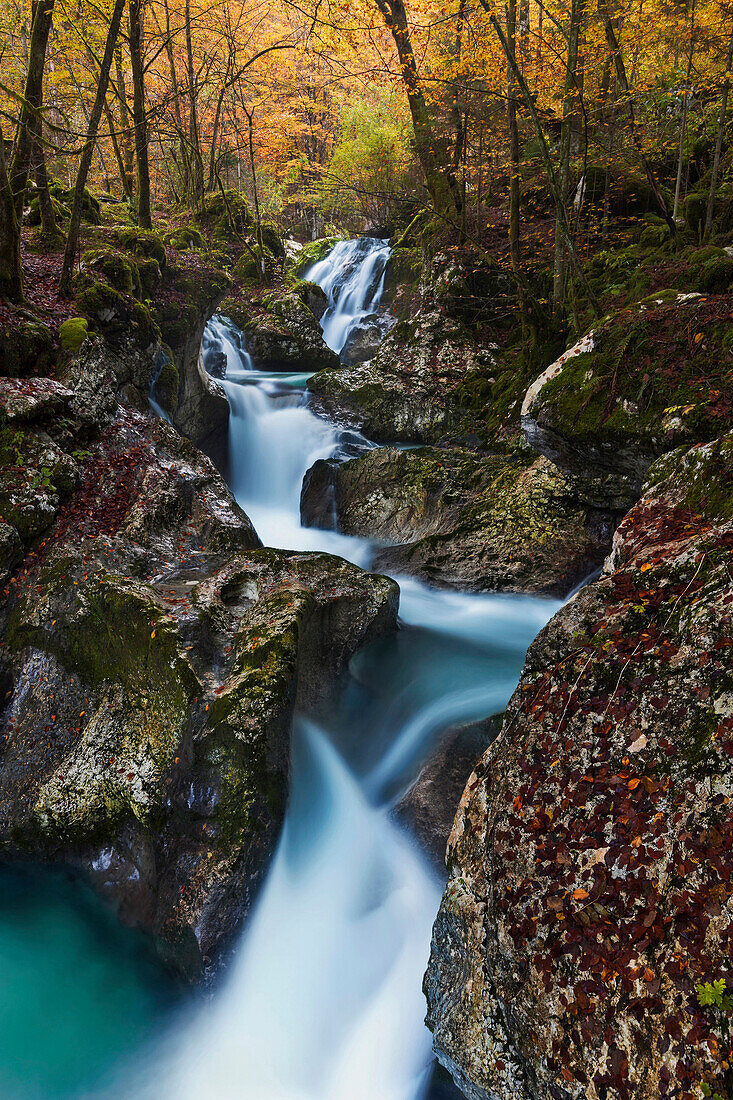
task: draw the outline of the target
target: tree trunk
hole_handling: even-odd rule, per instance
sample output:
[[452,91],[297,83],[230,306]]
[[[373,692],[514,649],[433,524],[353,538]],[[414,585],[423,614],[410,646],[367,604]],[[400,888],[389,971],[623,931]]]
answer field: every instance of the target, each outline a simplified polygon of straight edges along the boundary
[[14,198],[8,175],[5,156],[4,137],[0,128],[0,297],[16,302],[23,302],[23,282],[20,255],[20,227],[15,208]]
[[129,39],[133,85],[133,110],[135,146],[138,174],[138,222],[145,229],[152,229],[150,194],[150,185],[147,125],[145,111],[144,76],[142,45],[144,0],[129,0]]
[[405,7],[403,0],[376,0],[377,5],[396,46],[413,125],[416,151],[436,214],[455,226],[459,226],[461,209],[460,191],[454,173],[450,170],[445,143],[439,142],[434,131],[420,82],[409,32]]
[[684,154],[690,91],[690,84],[694,52],[694,40],[695,0],[692,0],[690,19],[690,43],[682,112],[679,141],[677,170],[672,219],[677,224],[680,204],[684,166]]
[[599,11],[603,19],[606,39],[614,61],[618,85],[626,100],[632,139],[651,188],[663,217],[669,227],[672,237],[676,237],[676,225],[670,214],[656,178],[644,153],[636,124],[635,114],[620,46],[613,23],[613,19],[608,6],[608,0],[599,0]]
[[34,146],[33,158],[35,165],[35,178],[38,194],[42,230],[45,237],[51,240],[59,235],[52,199],[49,188],[45,157],[41,143],[37,140]]
[[18,122],[14,154],[9,173],[17,220],[21,221],[23,207],[34,145],[41,140],[41,110],[43,103],[43,79],[47,45],[53,17],[54,0],[34,0],[32,7],[32,23],[27,73],[23,99]]
[[[577,73],[580,33],[585,11],[585,0],[572,0],[571,5],[567,61],[564,85],[562,126],[561,133],[558,184],[565,209],[569,198],[570,182],[570,160],[573,120],[575,115],[574,104],[578,94]],[[566,255],[566,246],[562,227],[558,216],[555,231],[555,250],[553,280],[553,305],[556,315],[561,309],[565,279]]]
[[128,200],[132,200],[134,191],[133,172],[133,143],[130,129],[126,82],[123,69],[121,48],[118,44],[114,54],[116,73],[116,88],[120,106],[121,150],[125,176],[123,187],[124,192]]
[[567,217],[564,200],[560,190],[552,161],[533,97],[512,53],[505,34],[488,0],[480,0],[481,5],[487,13],[491,24],[496,32],[505,55],[513,70],[515,79],[521,91],[539,143],[541,156],[555,205],[561,232],[564,238],[575,276],[582,288],[595,317],[601,317],[600,304],[585,274],[576,252],[573,237]]
[[520,266],[520,151],[517,112],[517,84],[515,76],[516,58],[517,0],[509,0],[506,9],[507,43],[512,56],[507,58],[507,114],[510,148],[510,191],[509,214],[509,239],[511,260],[515,275],[519,272]]
[[203,164],[199,137],[196,95],[190,5],[190,0],[186,0],[185,7],[185,22],[186,56],[189,108],[189,129],[190,181],[192,196],[196,204],[200,203],[203,196]]
[[93,152],[108,87],[114,48],[118,38],[125,0],[115,0],[101,65],[95,98],[89,121],[86,139],[82,148],[75,187],[69,228],[59,288],[62,296],[70,296],[73,266],[79,234],[85,185],[91,165]]
[[732,26],[726,58],[725,77],[721,102],[721,107],[713,161],[710,187],[707,206],[703,240],[708,242],[712,229],[722,149],[726,126],[727,109],[730,87],[729,75],[733,61],[733,28]]

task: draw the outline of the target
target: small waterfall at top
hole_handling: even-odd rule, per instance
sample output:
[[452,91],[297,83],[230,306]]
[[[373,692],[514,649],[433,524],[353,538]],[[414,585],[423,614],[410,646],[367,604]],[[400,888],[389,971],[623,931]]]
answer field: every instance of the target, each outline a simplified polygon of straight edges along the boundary
[[[143,1067],[137,1087],[126,1080],[117,1096],[164,1100],[418,1100],[429,1095],[431,1058],[421,986],[441,884],[409,837],[396,824],[390,811],[443,731],[455,723],[473,721],[503,708],[516,684],[528,644],[559,605],[523,597],[477,596],[431,590],[417,581],[401,579],[401,631],[357,655],[338,701],[318,726],[300,719],[294,729],[289,807],[279,847],[236,959],[212,1005],[198,1010],[156,1065]],[[334,552],[368,566],[372,549],[367,541],[300,526],[299,499],[303,476],[315,459],[371,446],[369,442],[313,415],[302,392],[306,375],[258,373],[235,327],[219,317],[208,324],[204,361],[227,365],[222,383],[230,403],[230,486],[267,545]],[[322,328],[331,347],[341,347],[353,322],[378,307],[388,250],[385,241],[345,241],[307,274],[326,289],[331,304]]]
[[319,284],[328,296],[329,306],[321,321],[325,342],[337,353],[341,353],[352,330],[365,317],[378,311],[382,298],[387,264],[391,251],[388,241],[376,238],[359,238],[338,243],[329,255],[311,267],[305,275],[305,279]]

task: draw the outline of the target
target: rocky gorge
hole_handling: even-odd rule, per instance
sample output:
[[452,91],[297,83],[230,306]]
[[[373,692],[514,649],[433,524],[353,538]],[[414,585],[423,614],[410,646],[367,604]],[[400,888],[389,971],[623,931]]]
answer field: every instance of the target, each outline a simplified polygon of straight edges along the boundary
[[[328,348],[322,338],[323,290],[299,279],[268,293],[236,286],[218,269],[177,270],[163,250],[158,307],[114,289],[98,255],[85,261],[95,281],[82,291],[78,338],[51,364],[33,350],[2,382],[3,677],[6,691],[0,784],[0,842],[4,858],[49,861],[81,872],[126,920],[151,933],[162,956],[190,980],[212,973],[247,914],[275,848],[287,804],[292,716],[318,712],[356,656],[397,637],[398,586],[384,574],[410,577],[450,596],[530,595],[566,600],[534,642],[503,719],[487,708],[432,755],[395,810],[434,855],[447,840],[448,881],[438,913],[424,986],[435,1054],[471,1100],[690,1098],[727,1087],[727,1020],[699,1002],[698,985],[730,978],[731,573],[731,296],[673,289],[621,306],[527,378],[506,347],[517,304],[502,271],[451,252],[421,258],[412,247],[383,270],[385,303],[396,314],[379,343]],[[371,542],[367,571],[329,553],[267,548],[225,482],[233,407],[199,354],[203,327],[217,308],[237,326],[256,373],[308,372],[309,409],[349,433],[309,464],[299,492],[304,526]],[[152,245],[144,236],[111,251],[140,275]],[[149,413],[148,393],[170,423]]]

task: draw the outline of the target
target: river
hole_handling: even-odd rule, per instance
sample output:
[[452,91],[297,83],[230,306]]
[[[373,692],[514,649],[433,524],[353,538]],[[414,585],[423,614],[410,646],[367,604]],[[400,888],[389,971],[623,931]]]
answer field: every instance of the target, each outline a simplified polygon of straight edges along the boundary
[[[401,578],[400,631],[356,656],[335,703],[317,722],[298,718],[293,734],[290,802],[278,850],[230,970],[212,998],[180,1006],[161,1029],[169,994],[138,973],[141,962],[122,959],[126,994],[102,984],[89,990],[78,1019],[65,1029],[65,1041],[77,1046],[99,1035],[93,998],[117,1021],[121,1037],[102,1035],[105,1055],[95,1073],[42,1074],[26,1089],[14,1081],[13,1100],[46,1097],[119,1096],[169,1100],[419,1100],[431,1091],[432,1062],[421,985],[443,881],[394,817],[393,808],[447,728],[501,711],[517,683],[527,647],[559,604],[527,597],[465,594],[433,590],[411,579]],[[299,500],[304,475],[315,459],[357,453],[371,443],[316,416],[307,405],[306,375],[257,372],[234,325],[217,316],[205,330],[204,356],[226,355],[225,390],[230,404],[229,461],[231,488],[266,545],[338,554],[368,568],[374,548],[368,541],[301,526]],[[331,255],[307,272],[330,296],[322,325],[328,344],[339,352],[357,320],[378,309],[389,251],[387,242],[364,239],[339,244]],[[134,1025],[147,1020],[152,1038],[146,1045]],[[118,954],[133,951],[126,938],[108,948]],[[11,1054],[0,1036],[0,1067]],[[43,1013],[23,1015],[26,1029]],[[38,1057],[58,1057],[47,1043]],[[0,908],[0,938],[7,931]],[[49,948],[51,970],[58,943]]]

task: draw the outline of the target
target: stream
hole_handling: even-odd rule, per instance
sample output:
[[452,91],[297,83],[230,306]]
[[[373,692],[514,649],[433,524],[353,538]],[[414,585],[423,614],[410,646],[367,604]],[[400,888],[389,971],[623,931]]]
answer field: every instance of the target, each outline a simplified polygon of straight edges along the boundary
[[[67,980],[72,1002],[62,1039],[74,1049],[101,1048],[93,1072],[67,1063],[63,1073],[46,1069],[6,1083],[0,1070],[1,1095],[14,1099],[102,1097],[176,1100],[419,1100],[430,1095],[433,1064],[421,985],[443,881],[391,812],[447,729],[501,711],[517,683],[528,645],[560,604],[528,597],[464,594],[431,589],[413,579],[401,578],[400,632],[365,649],[354,660],[334,704],[316,722],[300,717],[294,727],[289,808],[277,852],[235,958],[213,997],[179,1003],[125,932],[106,928],[105,937],[74,922],[72,901],[62,891],[57,900],[79,955],[86,941],[104,977],[98,981],[81,967],[78,981]],[[227,356],[223,386],[230,404],[229,461],[231,488],[267,546],[338,554],[368,569],[375,548],[369,541],[301,526],[299,503],[303,476],[317,458],[354,456],[373,444],[318,417],[308,407],[305,375],[256,371],[239,332],[226,318],[215,317],[204,334],[204,356]],[[330,304],[321,324],[330,347],[341,350],[353,325],[379,307],[389,249],[386,241],[365,238],[341,243],[305,276],[325,288]],[[11,1039],[31,1049],[33,1028],[59,1028],[45,1019],[43,982],[29,1000],[1,1004],[0,1013],[21,1014],[10,1037],[0,1029],[0,1068],[11,1059]],[[43,964],[55,978],[69,945],[54,942],[46,947]],[[42,1034],[37,1060],[59,1058],[60,1038]],[[9,936],[10,920],[0,904],[0,943]],[[20,917],[16,913],[16,939],[23,939]],[[30,910],[36,896],[31,885],[26,890]]]

